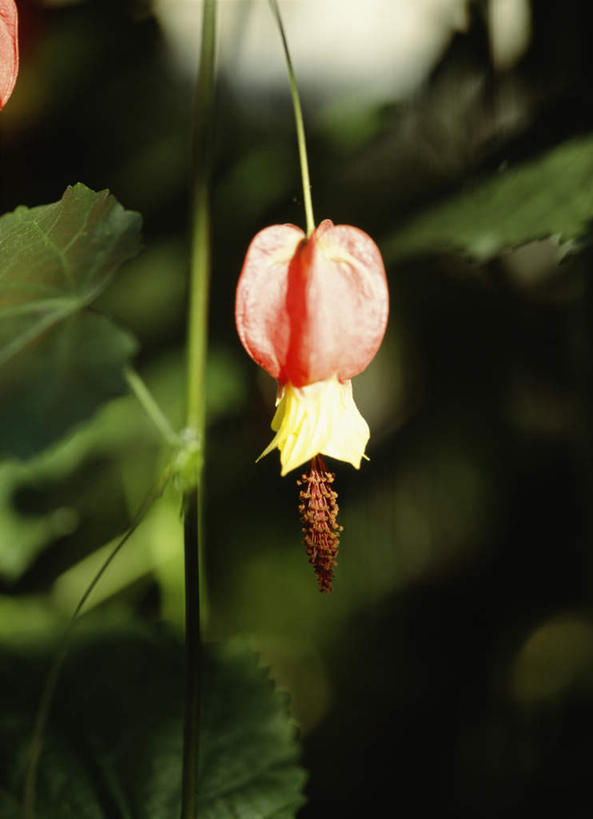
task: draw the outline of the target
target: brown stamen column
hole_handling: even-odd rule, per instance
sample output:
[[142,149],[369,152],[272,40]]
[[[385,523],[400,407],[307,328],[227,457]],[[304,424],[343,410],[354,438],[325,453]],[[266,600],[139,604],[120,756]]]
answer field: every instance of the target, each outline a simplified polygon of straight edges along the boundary
[[337,494],[332,487],[336,475],[328,471],[323,459],[318,455],[311,460],[308,474],[303,474],[296,484],[300,487],[299,496],[299,510],[303,526],[304,542],[310,562],[313,566],[322,592],[331,592],[339,544],[339,534],[343,529],[337,522],[338,509]]

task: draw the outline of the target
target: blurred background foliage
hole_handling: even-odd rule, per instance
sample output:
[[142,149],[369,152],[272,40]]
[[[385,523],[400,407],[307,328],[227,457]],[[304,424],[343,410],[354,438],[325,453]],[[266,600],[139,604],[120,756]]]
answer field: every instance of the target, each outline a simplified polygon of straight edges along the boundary
[[[299,815],[374,815],[386,797],[394,813],[411,798],[416,810],[458,817],[518,817],[547,807],[571,816],[588,796],[593,705],[593,536],[590,500],[593,483],[593,292],[590,281],[593,162],[592,63],[584,1],[426,0],[422,2],[305,0],[282,5],[306,114],[316,217],[357,225],[371,234],[385,253],[393,305],[388,333],[378,357],[355,382],[356,399],[372,430],[368,462],[359,472],[337,465],[343,535],[335,592],[320,596],[301,545],[294,478],[281,479],[275,457],[253,464],[269,439],[275,385],[245,357],[233,327],[234,288],[249,238],[265,224],[304,221],[290,100],[278,37],[264,2],[223,2],[220,6],[220,67],[213,202],[213,271],[208,382],[208,556],[213,640],[247,631],[280,684],[289,690],[302,733],[310,802]],[[0,211],[54,201],[75,181],[112,190],[122,204],[144,216],[144,251],[120,271],[96,306],[138,337],[137,367],[177,428],[183,420],[187,208],[192,96],[201,3],[181,0],[102,0],[37,2],[21,0],[22,68],[15,94],[0,117]],[[109,402],[65,440],[30,459],[0,462],[0,639],[23,648],[65,621],[102,559],[154,482],[167,456],[133,396]],[[167,491],[103,578],[91,602],[108,616],[132,612],[182,628],[183,585],[179,498]],[[0,405],[3,437],[13,433]]]

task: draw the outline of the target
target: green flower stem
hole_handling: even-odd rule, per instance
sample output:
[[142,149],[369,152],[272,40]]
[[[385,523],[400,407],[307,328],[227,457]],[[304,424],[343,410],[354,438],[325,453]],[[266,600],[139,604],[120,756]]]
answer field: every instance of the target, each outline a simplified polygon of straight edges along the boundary
[[207,623],[207,598],[204,559],[204,489],[205,413],[205,381],[209,284],[211,263],[209,190],[212,161],[212,125],[214,113],[216,0],[204,0],[199,71],[196,87],[194,118],[195,123],[193,181],[191,196],[191,235],[187,359],[187,434],[196,444],[195,483],[184,495],[185,611],[186,635],[186,699],[184,727],[181,819],[198,819],[198,782],[199,734],[202,661],[202,635]]
[[174,446],[180,444],[180,438],[171,426],[167,418],[148,389],[145,383],[134,369],[127,366],[124,370],[124,375],[129,387],[136,397],[150,419],[158,430],[165,441],[170,445]]
[[297,139],[301,172],[307,236],[311,235],[315,228],[311,191],[306,142],[303,118],[298,90],[285,32],[277,0],[270,0],[271,9],[277,23],[282,41],[290,83],[297,135]]

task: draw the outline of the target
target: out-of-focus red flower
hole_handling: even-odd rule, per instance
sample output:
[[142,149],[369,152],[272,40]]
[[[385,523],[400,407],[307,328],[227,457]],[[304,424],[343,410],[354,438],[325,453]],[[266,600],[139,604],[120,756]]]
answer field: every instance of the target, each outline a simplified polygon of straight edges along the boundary
[[0,0],[0,109],[4,107],[12,92],[17,78],[19,64],[18,43],[18,17],[16,5],[14,0]]
[[281,450],[282,475],[321,454],[349,462],[359,468],[370,433],[354,402],[350,379],[364,370],[379,348],[385,331],[388,314],[388,291],[383,263],[378,248],[368,235],[356,227],[335,224],[325,219],[307,239],[301,229],[293,225],[275,225],[260,231],[252,241],[247,253],[237,288],[236,305],[236,326],[243,345],[251,357],[278,381],[279,388],[276,414],[272,423],[276,436],[263,454],[277,447]]

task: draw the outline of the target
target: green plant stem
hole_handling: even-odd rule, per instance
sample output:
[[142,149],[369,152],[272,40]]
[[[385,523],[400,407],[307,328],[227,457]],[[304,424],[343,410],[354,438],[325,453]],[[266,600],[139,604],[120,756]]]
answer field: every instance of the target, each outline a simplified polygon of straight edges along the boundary
[[190,278],[188,324],[187,379],[187,426],[194,431],[202,445],[205,425],[205,406],[203,390],[205,379],[210,262],[210,215],[209,198],[210,172],[212,161],[212,142],[211,123],[214,113],[215,0],[204,0],[200,63],[196,89],[194,112],[194,130],[193,182],[191,194],[191,221]]
[[193,181],[191,196],[191,233],[187,365],[187,433],[196,442],[195,485],[184,494],[185,606],[186,646],[186,697],[184,727],[181,819],[198,819],[198,775],[202,653],[202,635],[207,623],[207,596],[204,551],[204,466],[205,444],[205,382],[209,285],[211,263],[209,190],[212,161],[212,124],[214,113],[216,0],[204,0],[199,72],[196,87],[194,118],[195,123]]
[[71,634],[73,622],[71,622],[63,638],[63,646],[53,662],[44,686],[38,707],[34,726],[25,778],[23,801],[23,819],[35,819],[35,802],[37,773],[47,722],[60,674],[68,652],[68,644]]
[[167,418],[148,389],[145,383],[134,369],[127,366],[124,370],[124,375],[129,387],[136,397],[150,419],[158,430],[165,441],[170,445],[174,446],[180,444],[180,438],[171,426]]
[[184,500],[184,543],[185,567],[186,644],[186,691],[183,746],[182,807],[181,813],[182,819],[196,819],[197,815],[200,709],[201,697],[202,659],[203,655],[202,632],[199,614],[201,602],[199,575],[201,554],[196,544],[200,542],[199,521],[202,515],[199,509],[200,491],[187,494]]
[[302,182],[307,236],[311,235],[315,228],[311,191],[306,142],[303,117],[297,85],[286,36],[277,0],[269,0],[272,12],[276,20],[279,30],[283,45],[289,78],[295,119]]

